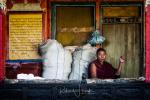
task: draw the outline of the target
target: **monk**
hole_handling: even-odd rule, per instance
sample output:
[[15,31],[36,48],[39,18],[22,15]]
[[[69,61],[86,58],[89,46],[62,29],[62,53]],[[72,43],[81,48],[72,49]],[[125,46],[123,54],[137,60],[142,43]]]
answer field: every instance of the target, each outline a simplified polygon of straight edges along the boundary
[[106,50],[102,48],[99,48],[96,53],[97,55],[97,59],[92,62],[91,63],[89,67],[89,71],[88,75],[89,73],[89,78],[93,78],[96,79],[94,78],[103,79],[112,79],[119,78],[120,76],[121,71],[122,67],[123,62],[124,64],[124,60],[121,56],[119,60],[119,64],[116,70],[111,64],[106,61],[105,62],[106,56]]

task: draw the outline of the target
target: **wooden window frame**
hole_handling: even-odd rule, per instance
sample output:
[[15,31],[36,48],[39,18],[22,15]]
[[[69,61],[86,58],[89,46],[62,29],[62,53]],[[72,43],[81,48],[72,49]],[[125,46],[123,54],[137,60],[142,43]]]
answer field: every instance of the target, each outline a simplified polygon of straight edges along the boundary
[[101,14],[100,21],[100,29],[104,30],[102,29],[103,27],[103,7],[110,7],[108,6],[113,7],[120,7],[135,6],[140,7],[140,14],[141,14],[140,16],[142,20],[140,24],[141,31],[140,29],[141,33],[140,31],[141,35],[140,33],[140,58],[139,58],[141,62],[140,61],[140,65],[139,72],[140,76],[145,76],[146,72],[145,74],[145,58],[146,60],[145,55],[145,32],[144,34],[145,30],[144,27],[145,25],[144,20],[145,16],[144,11],[144,4],[140,2],[141,3],[138,3],[134,2],[136,3],[130,2],[125,3],[123,2],[117,3],[113,2],[105,3],[107,2],[102,2],[100,6],[101,8],[100,16]]
[[69,7],[79,6],[80,7],[94,7],[94,19],[93,17],[94,25],[94,29],[96,29],[96,18],[95,20],[96,12],[96,7],[95,3],[92,2],[90,3],[81,2],[83,3],[76,3],[78,2],[72,3],[67,2],[65,3],[53,3],[51,4],[52,8],[51,11],[52,9],[51,14],[51,25],[50,30],[51,28],[51,33],[52,33],[50,37],[53,39],[57,38],[55,37],[56,35],[56,7],[62,6]]

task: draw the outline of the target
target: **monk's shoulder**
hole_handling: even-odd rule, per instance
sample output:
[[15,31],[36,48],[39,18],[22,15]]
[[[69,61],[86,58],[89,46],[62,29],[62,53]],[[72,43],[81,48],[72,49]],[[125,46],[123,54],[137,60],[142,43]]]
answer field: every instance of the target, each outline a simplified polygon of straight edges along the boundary
[[105,61],[105,65],[111,67],[112,67],[112,64],[108,63],[110,62]]
[[90,64],[96,64],[97,62],[97,60],[93,60]]

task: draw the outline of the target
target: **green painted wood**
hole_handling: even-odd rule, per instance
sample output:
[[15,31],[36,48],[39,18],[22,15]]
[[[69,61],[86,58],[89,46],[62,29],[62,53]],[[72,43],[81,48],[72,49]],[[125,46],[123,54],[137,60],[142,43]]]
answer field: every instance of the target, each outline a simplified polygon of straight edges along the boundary
[[106,49],[107,53],[107,61],[109,61],[115,67],[117,67],[119,62],[119,58],[122,54],[124,56],[126,61],[123,67],[121,77],[139,77],[139,68],[143,66],[140,66],[140,30],[139,32],[140,27],[139,24],[112,24],[110,25],[103,25],[103,34],[106,39],[106,40],[103,46]]
[[56,29],[56,6],[52,6],[51,19],[51,28],[50,26],[51,32],[52,32],[50,37],[52,37],[52,39],[55,39]]
[[101,6],[101,16],[102,14],[101,21],[101,25],[103,28],[103,34],[105,38],[106,36],[106,40],[103,46],[106,48],[107,52],[107,60],[115,67],[117,67],[119,62],[119,58],[122,54],[124,56],[126,61],[123,67],[121,77],[138,77],[142,75],[143,75],[144,69],[143,64],[144,66],[144,55],[144,50],[143,41],[144,43],[143,36],[143,26],[142,22],[138,24],[134,23],[126,24],[125,23],[119,24],[115,23],[109,24],[105,24],[104,26],[102,18],[104,17],[103,15],[104,11],[103,7],[129,7],[134,6],[138,7],[138,17],[142,18],[143,21],[143,5],[144,4],[136,2],[138,3],[102,3]]

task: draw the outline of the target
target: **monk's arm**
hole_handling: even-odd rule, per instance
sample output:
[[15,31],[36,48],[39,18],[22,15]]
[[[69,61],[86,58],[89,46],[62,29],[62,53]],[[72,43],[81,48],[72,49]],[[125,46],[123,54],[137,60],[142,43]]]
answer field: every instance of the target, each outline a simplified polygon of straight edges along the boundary
[[121,56],[119,62],[119,64],[117,70],[116,75],[120,75],[121,73],[122,66],[125,60],[121,57],[123,56]]
[[116,75],[120,75],[121,74],[122,64],[120,61],[117,69]]
[[96,65],[92,63],[90,67],[91,78],[97,78],[96,67]]

